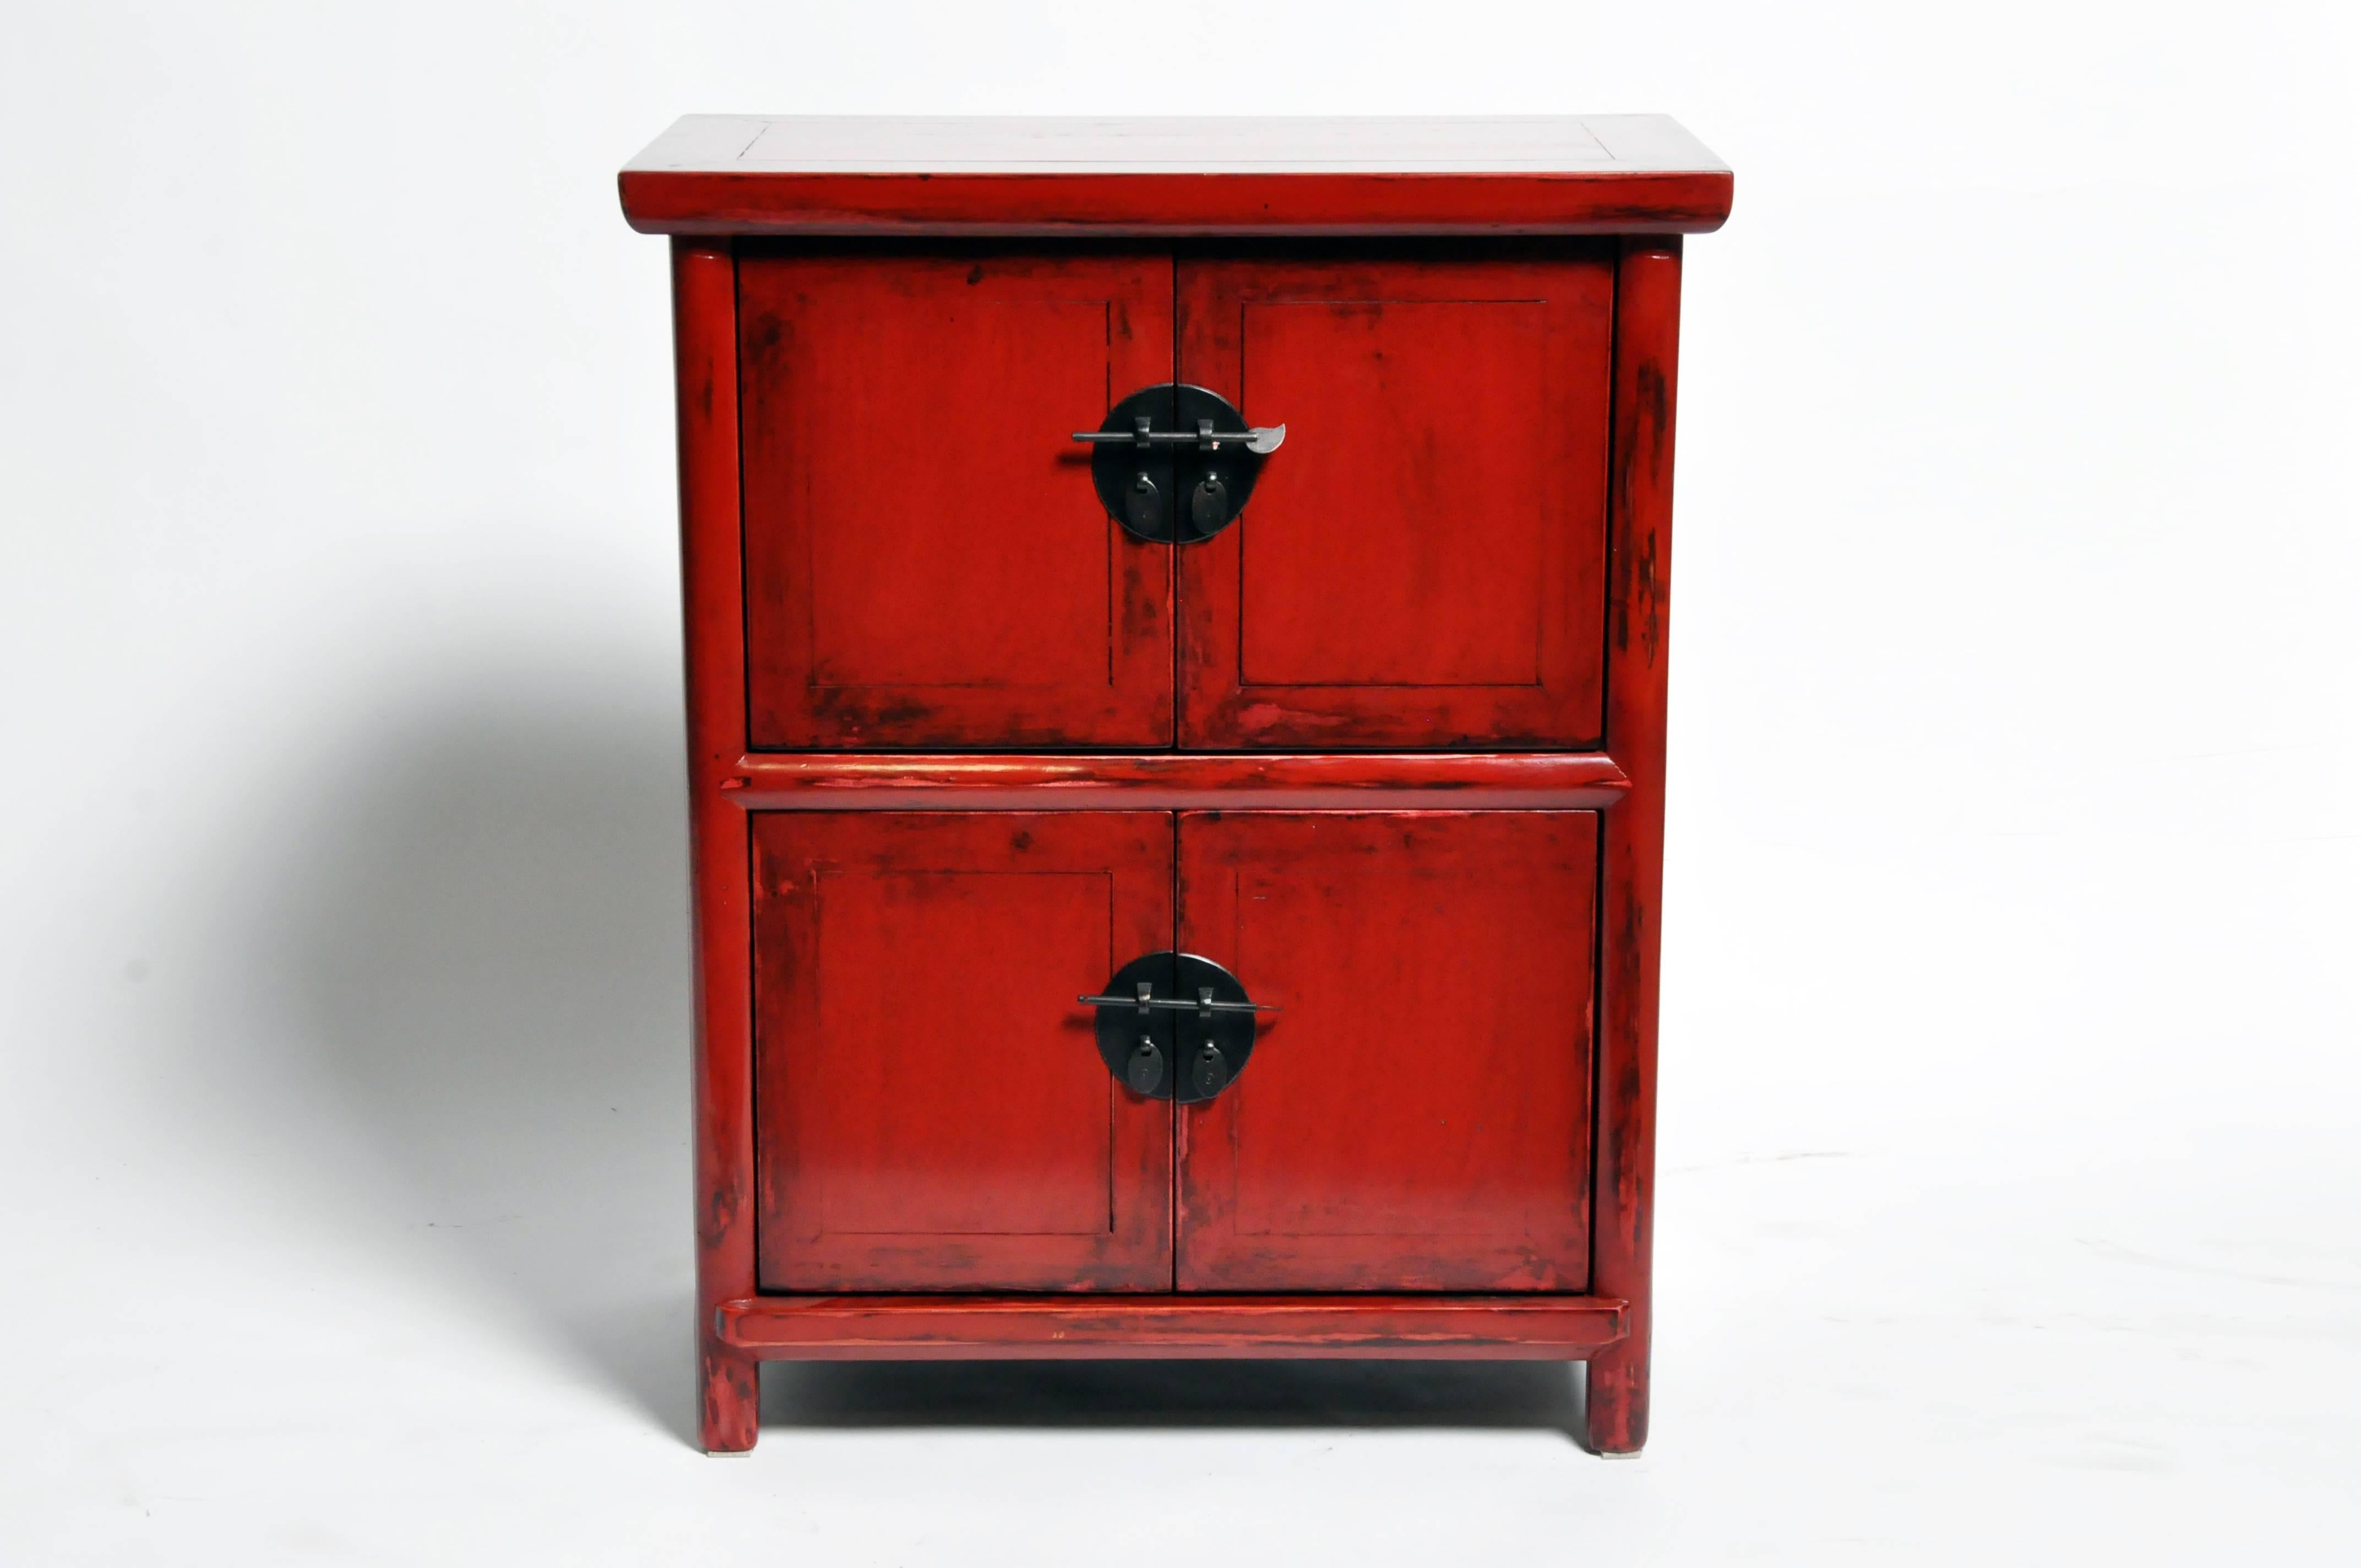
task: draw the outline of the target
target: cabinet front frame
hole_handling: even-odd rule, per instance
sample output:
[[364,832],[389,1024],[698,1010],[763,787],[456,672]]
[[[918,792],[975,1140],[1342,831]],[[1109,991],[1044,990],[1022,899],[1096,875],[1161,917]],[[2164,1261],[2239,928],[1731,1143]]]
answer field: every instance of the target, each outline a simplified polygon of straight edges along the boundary
[[[750,907],[750,784],[733,242],[726,236],[677,236],[672,247],[682,525],[695,970],[694,1143],[702,1442],[712,1452],[746,1450],[756,1436],[755,1367],[762,1358],[994,1354],[1030,1355],[1150,1354],[1180,1339],[1232,1354],[1534,1354],[1590,1359],[1589,1437],[1596,1447],[1628,1453],[1646,1438],[1665,682],[1674,416],[1681,250],[1677,234],[1626,237],[1618,249],[1609,467],[1604,753],[1622,784],[1602,824],[1589,1294],[1517,1298],[1535,1312],[1521,1319],[1469,1298],[1439,1304],[1416,1328],[1401,1326],[1399,1299],[1313,1297],[1198,1302],[1186,1329],[1108,1314],[1040,1332],[1043,1317],[993,1297],[863,1298],[840,1313],[805,1298],[765,1296],[756,1285]],[[1369,1325],[1357,1336],[1285,1316],[1290,1300]]]

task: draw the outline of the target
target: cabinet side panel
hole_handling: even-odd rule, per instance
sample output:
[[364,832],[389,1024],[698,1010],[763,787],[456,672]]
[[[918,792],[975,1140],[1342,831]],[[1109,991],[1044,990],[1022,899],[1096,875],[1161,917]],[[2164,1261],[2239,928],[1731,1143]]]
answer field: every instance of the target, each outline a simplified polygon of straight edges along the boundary
[[1632,784],[1625,800],[1605,815],[1600,958],[1600,1018],[1592,1288],[1630,1301],[1630,1335],[1590,1365],[1588,1429],[1593,1446],[1603,1452],[1635,1452],[1646,1440],[1652,1310],[1652,1251],[1673,459],[1681,249],[1676,238],[1626,241],[1619,264],[1610,510],[1608,648],[1608,744]]
[[740,1451],[752,1446],[757,1428],[754,1361],[720,1342],[714,1325],[719,1304],[752,1294],[756,1277],[752,1168],[748,822],[719,788],[745,747],[734,267],[729,241],[682,241],[673,250],[695,969],[694,1121],[702,1440],[708,1451]]

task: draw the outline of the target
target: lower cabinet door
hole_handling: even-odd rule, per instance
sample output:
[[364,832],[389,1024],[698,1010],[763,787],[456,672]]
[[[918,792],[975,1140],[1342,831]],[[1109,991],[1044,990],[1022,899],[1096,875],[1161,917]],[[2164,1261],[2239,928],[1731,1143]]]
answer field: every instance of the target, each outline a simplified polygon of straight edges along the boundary
[[1266,1013],[1248,1064],[1217,1098],[1179,1110],[1177,1287],[1195,1290],[1580,1290],[1587,1285],[1597,816],[1587,811],[1376,814],[1183,814],[1180,828],[1180,946],[1233,971]]
[[1171,947],[1174,820],[1168,813],[785,813],[758,815],[753,823],[759,1275],[763,1288],[780,1291],[938,1289],[1170,1289],[1172,1103],[1135,1096],[1111,1076],[1095,1049],[1093,1010],[1077,1003],[1128,959]]

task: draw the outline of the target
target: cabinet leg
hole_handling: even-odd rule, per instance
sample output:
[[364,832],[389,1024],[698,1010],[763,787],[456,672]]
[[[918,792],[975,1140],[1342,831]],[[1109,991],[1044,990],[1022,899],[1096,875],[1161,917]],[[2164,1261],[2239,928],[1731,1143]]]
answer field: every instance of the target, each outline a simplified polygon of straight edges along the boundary
[[742,1455],[753,1449],[759,1431],[759,1363],[752,1357],[708,1339],[702,1343],[700,1362],[700,1433],[703,1449],[709,1455]]
[[1649,1415],[1649,1369],[1646,1343],[1627,1340],[1609,1348],[1588,1360],[1587,1371],[1587,1446],[1595,1453],[1607,1458],[1635,1458],[1646,1442]]

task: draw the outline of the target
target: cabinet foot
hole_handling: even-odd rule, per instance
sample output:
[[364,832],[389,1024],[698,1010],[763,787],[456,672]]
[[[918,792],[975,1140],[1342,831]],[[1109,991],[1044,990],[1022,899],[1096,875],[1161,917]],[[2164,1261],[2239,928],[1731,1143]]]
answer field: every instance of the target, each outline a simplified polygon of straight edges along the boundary
[[754,1358],[708,1339],[701,1345],[700,1392],[700,1435],[702,1447],[708,1455],[743,1455],[753,1448],[759,1432],[759,1364]]
[[1644,1343],[1626,1340],[1599,1353],[1587,1363],[1586,1445],[1601,1458],[1636,1458],[1647,1441],[1649,1404],[1649,1370]]

